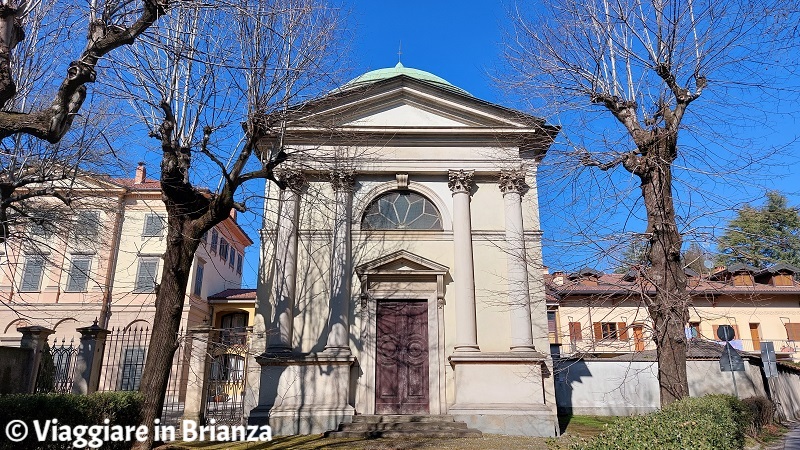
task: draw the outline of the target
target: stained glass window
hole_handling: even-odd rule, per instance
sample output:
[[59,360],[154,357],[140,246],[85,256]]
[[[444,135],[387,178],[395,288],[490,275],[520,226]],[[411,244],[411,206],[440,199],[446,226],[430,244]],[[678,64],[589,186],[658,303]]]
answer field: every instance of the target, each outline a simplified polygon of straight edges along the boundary
[[380,196],[367,207],[362,222],[362,229],[379,230],[442,230],[442,223],[437,209],[428,199],[414,192],[402,191],[391,191]]

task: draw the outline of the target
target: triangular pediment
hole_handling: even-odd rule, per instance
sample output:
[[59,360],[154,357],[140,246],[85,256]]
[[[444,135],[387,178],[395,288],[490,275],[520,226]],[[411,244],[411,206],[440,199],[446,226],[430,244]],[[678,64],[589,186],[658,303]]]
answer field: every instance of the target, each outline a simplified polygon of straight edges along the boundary
[[449,271],[447,267],[412,253],[404,250],[401,250],[361,265],[356,268],[357,273],[361,274],[392,273],[400,273],[404,272],[421,274],[443,274]]
[[512,128],[527,128],[544,124],[540,119],[426,82],[403,76],[399,76],[363,87],[333,93],[322,100],[302,107],[299,122],[324,123],[334,127],[477,127]]

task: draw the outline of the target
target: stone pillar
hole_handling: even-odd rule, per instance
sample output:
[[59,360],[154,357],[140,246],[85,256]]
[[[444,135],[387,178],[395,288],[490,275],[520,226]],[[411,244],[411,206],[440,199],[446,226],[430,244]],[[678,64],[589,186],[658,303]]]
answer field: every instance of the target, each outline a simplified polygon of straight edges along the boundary
[[109,330],[100,327],[96,319],[92,325],[87,327],[78,328],[77,331],[81,333],[80,344],[75,364],[73,385],[72,390],[72,394],[87,394],[95,392],[98,390],[106,340]]
[[42,357],[42,353],[45,346],[50,335],[54,333],[54,330],[39,326],[28,326],[16,329],[23,334],[20,343],[20,348],[27,348],[32,350],[32,354],[29,360],[28,366],[24,375],[27,380],[27,393],[34,393],[35,391],[38,373]]
[[503,170],[500,174],[499,186],[503,194],[505,210],[505,224],[508,289],[508,301],[511,317],[511,351],[534,351],[533,343],[527,258],[523,230],[522,197],[526,191],[525,174],[524,168],[514,170]]
[[455,299],[456,319],[456,335],[455,352],[473,352],[478,351],[475,294],[474,270],[470,206],[473,171],[461,170],[450,170],[449,175],[448,185],[452,192],[453,200],[453,214]]
[[352,171],[336,171],[331,173],[331,181],[335,195],[335,209],[333,221],[333,229],[330,271],[330,277],[331,295],[329,305],[330,314],[328,320],[328,336],[325,351],[329,353],[350,353],[349,342],[349,318],[352,276],[351,245],[351,218],[352,214],[353,176]]
[[277,226],[276,246],[272,279],[271,297],[275,305],[274,317],[271,330],[267,330],[269,336],[267,352],[290,352],[293,347],[293,315],[295,304],[296,278],[297,266],[298,227],[300,200],[300,195],[306,184],[303,175],[298,171],[286,169],[275,174],[286,186],[280,193],[281,202],[279,208],[279,214]]
[[212,328],[206,324],[188,329],[184,344],[189,346],[188,375],[186,382],[186,393],[182,420],[191,420],[200,423],[204,417],[207,393],[207,385],[210,372],[208,365],[210,342],[213,337],[211,332]]

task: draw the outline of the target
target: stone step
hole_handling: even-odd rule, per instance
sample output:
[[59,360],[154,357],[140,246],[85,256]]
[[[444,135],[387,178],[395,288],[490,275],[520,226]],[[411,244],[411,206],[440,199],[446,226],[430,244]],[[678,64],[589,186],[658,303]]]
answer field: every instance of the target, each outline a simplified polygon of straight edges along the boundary
[[424,438],[464,438],[481,437],[482,433],[478,430],[470,429],[462,430],[432,431],[368,431],[364,432],[350,431],[338,431],[326,433],[325,437],[332,438]]
[[355,415],[350,423],[343,423],[338,426],[337,430],[326,433],[325,437],[338,438],[446,438],[479,437],[483,434],[478,430],[469,428],[465,422],[457,421],[450,415]]
[[373,431],[434,431],[457,430],[464,430],[468,429],[467,424],[463,422],[403,422],[391,423],[387,422],[381,423],[365,423],[344,423],[339,425],[337,431],[356,431],[360,432]]
[[444,422],[455,422],[453,415],[354,415],[352,422],[355,423],[393,423],[416,422],[435,422],[439,423]]

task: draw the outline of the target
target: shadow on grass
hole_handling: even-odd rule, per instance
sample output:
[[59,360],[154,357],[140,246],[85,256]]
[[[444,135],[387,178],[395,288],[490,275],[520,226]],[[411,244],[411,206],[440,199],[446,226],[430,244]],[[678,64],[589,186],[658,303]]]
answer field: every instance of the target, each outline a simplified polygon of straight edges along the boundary
[[615,416],[598,416],[576,415],[562,415],[558,417],[560,433],[563,434],[567,433],[584,437],[596,436],[605,429],[606,425],[611,424],[619,418]]

